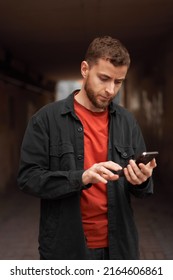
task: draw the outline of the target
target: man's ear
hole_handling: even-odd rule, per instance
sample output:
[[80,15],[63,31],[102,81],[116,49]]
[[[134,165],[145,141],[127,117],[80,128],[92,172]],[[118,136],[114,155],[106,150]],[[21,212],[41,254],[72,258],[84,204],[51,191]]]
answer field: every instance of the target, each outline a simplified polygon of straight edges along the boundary
[[87,62],[86,61],[82,61],[81,66],[81,73],[84,79],[88,76],[89,68],[89,66]]

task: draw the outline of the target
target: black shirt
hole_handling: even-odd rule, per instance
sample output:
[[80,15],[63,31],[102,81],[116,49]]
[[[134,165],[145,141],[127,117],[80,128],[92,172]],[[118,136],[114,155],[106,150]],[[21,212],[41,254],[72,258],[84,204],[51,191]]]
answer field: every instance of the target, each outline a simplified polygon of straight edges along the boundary
[[[83,126],[74,111],[74,92],[65,99],[49,104],[40,109],[31,119],[26,130],[21,149],[21,159],[18,177],[18,182],[21,189],[25,192],[41,198],[40,228],[39,237],[39,250],[41,255],[46,259],[87,259],[86,255],[87,249],[82,224],[80,209],[80,196],[82,190],[91,186],[90,184],[86,186],[82,184],[82,175],[84,171],[84,137]],[[134,186],[128,183],[123,176],[117,181],[109,181],[107,185],[108,205],[108,230],[110,259],[139,259],[138,237],[130,201],[131,195],[142,198],[153,192],[152,180],[151,178],[139,186]],[[109,136],[108,159],[120,164],[123,168],[128,163],[129,159],[134,158],[141,153],[146,150],[141,131],[137,123],[132,114],[125,109],[112,102],[109,107]]]

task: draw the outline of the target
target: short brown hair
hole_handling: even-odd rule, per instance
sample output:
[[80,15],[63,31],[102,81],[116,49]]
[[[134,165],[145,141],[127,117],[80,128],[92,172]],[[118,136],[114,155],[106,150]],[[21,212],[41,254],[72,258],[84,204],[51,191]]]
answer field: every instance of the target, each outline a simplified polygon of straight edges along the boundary
[[125,65],[129,67],[130,63],[130,57],[129,53],[123,44],[118,40],[109,36],[105,36],[103,37],[99,37],[94,39],[90,44],[87,50],[85,57],[85,59],[91,67],[94,64],[96,64],[99,58],[104,58],[102,59],[108,60],[115,66],[123,66]]

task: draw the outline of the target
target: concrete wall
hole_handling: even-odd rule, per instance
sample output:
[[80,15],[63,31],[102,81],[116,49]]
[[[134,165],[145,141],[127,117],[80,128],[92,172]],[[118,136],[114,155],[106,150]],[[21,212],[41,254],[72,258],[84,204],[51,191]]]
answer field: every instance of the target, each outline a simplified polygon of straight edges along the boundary
[[167,191],[173,194],[172,182],[173,172],[173,146],[172,148],[173,140],[173,92],[173,41],[170,39],[165,42],[161,42],[157,49],[153,50],[148,57],[142,55],[140,60],[135,60],[129,73],[126,88],[126,106],[134,113],[140,124],[145,138],[148,150],[159,150],[158,166],[154,173],[156,181]]
[[9,188],[16,187],[16,176],[18,169],[19,156],[21,143],[23,136],[28,120],[35,111],[45,104],[53,100],[52,95],[44,92],[40,93],[39,94],[31,90],[27,90],[19,86],[4,82],[0,80],[0,178],[0,193],[5,192]]

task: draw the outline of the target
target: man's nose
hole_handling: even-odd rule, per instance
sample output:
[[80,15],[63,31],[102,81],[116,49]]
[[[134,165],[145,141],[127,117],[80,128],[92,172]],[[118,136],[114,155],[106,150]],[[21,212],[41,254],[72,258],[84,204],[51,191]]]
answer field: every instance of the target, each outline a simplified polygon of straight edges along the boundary
[[112,81],[112,83],[107,84],[106,91],[108,93],[111,95],[113,95],[115,90],[115,85]]

